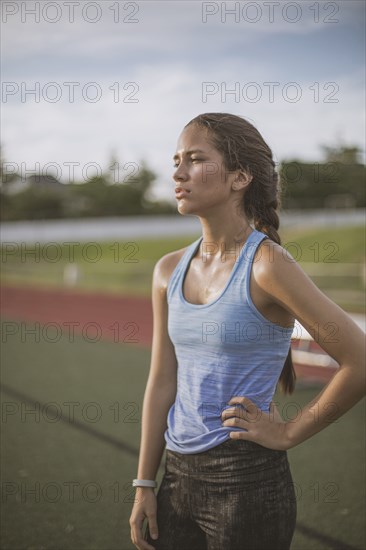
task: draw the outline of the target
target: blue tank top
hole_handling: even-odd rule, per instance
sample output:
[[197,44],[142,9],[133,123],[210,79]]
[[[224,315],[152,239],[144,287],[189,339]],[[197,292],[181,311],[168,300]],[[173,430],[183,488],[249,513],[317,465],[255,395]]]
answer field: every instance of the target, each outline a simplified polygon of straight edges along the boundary
[[168,333],[174,346],[177,360],[177,391],[175,401],[168,411],[167,428],[164,433],[166,449],[189,454],[203,452],[227,440],[231,431],[243,431],[242,427],[222,426],[221,412],[231,406],[227,403],[233,396],[246,396],[267,413],[288,353],[293,327],[285,328],[266,319],[255,306],[250,297],[250,273],[255,253],[261,241],[268,236],[254,229],[240,250],[225,287],[217,298],[206,304],[193,304],[185,300],[183,293],[183,282],[191,260],[200,246],[202,236],[187,247],[170,277],[167,289],[168,313]]

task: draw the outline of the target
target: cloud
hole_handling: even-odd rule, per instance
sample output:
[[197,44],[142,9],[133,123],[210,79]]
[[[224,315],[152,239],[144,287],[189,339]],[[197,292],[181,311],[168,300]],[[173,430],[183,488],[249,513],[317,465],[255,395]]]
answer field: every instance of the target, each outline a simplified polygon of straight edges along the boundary
[[[364,3],[358,1],[315,3],[310,1],[292,2],[199,2],[186,0],[171,2],[162,1],[116,2],[78,2],[72,9],[71,2],[3,2],[3,29],[6,58],[12,62],[46,54],[60,59],[60,55],[100,60],[107,55],[136,57],[142,54],[167,55],[172,52],[176,55],[190,56],[209,44],[211,54],[215,54],[223,43],[255,44],[261,41],[264,34],[286,36],[319,34],[330,28],[337,29],[347,27],[357,31],[362,35],[362,23],[365,11]],[[117,4],[119,8],[117,22],[115,21]]]
[[[332,12],[321,3],[301,2],[302,19],[295,24],[280,18],[271,23],[264,17],[254,24],[228,17],[224,24],[221,13],[202,22],[202,2],[139,2],[138,23],[113,23],[112,2],[100,2],[104,16],[94,24],[75,18],[74,24],[62,18],[55,25],[44,21],[22,23],[18,13],[4,25],[3,54],[5,58],[3,80],[30,87],[38,83],[41,91],[38,104],[30,94],[22,99],[20,91],[3,104],[3,143],[7,160],[32,167],[36,161],[43,166],[50,162],[59,162],[64,180],[68,174],[67,163],[76,162],[75,173],[79,178],[86,163],[95,162],[105,169],[113,150],[122,163],[139,161],[144,157],[159,176],[155,193],[170,198],[172,190],[172,158],[178,135],[185,124],[198,113],[210,111],[226,111],[245,116],[257,126],[272,147],[277,160],[293,157],[318,160],[320,143],[332,144],[338,135],[349,143],[364,144],[364,122],[360,113],[364,113],[364,54],[361,50],[364,9],[361,2],[326,3],[340,5],[337,24],[325,22]],[[55,81],[61,91],[60,101],[52,102],[47,99],[58,89],[46,86],[51,81]],[[100,100],[93,103],[87,94],[95,91],[89,82],[95,82],[101,92]],[[74,103],[69,101],[69,88],[64,82],[76,82]],[[313,5],[319,6],[319,23],[315,23]],[[295,17],[290,7],[286,17]],[[269,100],[272,82],[273,101]],[[220,8],[221,2],[209,4]],[[115,101],[118,89],[120,101]],[[292,100],[300,92],[298,101]]]

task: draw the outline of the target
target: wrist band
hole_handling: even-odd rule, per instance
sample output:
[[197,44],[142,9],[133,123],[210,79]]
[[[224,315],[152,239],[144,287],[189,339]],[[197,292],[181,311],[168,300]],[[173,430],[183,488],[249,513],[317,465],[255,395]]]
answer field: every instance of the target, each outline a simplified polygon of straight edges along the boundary
[[157,486],[157,482],[154,480],[153,480],[134,479],[133,480],[132,484],[133,486],[134,487],[151,487],[156,488]]

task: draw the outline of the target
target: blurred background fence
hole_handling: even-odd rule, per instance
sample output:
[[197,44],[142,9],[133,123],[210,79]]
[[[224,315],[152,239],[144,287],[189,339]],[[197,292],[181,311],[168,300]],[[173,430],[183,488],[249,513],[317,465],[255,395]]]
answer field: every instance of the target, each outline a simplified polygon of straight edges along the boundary
[[[59,220],[11,222],[1,223],[1,263],[3,283],[64,287],[150,296],[151,291],[152,272],[155,263],[165,253],[187,245],[200,235],[199,218],[176,216],[138,216],[118,219]],[[282,212],[280,234],[284,247],[312,279],[329,297],[348,310],[362,312],[364,307],[364,295],[366,280],[364,245],[365,208],[342,211],[328,209],[303,212]]]

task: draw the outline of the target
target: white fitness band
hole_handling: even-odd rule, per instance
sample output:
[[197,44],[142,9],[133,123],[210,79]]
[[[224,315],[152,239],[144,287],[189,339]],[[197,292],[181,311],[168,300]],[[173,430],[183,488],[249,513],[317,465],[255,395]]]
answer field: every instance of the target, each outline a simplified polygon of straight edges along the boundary
[[147,480],[137,479],[133,479],[133,484],[132,482],[133,487],[151,487],[156,488],[157,486],[157,482],[153,480]]

